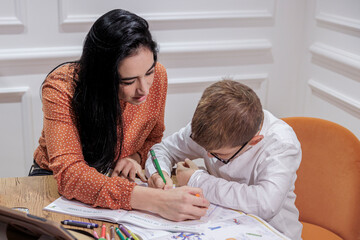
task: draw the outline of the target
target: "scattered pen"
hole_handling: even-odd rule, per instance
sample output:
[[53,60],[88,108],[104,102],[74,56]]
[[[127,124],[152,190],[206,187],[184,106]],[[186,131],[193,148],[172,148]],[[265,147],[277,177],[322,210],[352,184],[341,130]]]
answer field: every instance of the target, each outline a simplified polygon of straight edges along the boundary
[[161,169],[155,154],[154,150],[151,149],[150,151],[152,158],[153,162],[155,165],[155,167],[159,175],[160,175],[166,185],[166,181]]
[[99,227],[98,226],[98,224],[96,223],[92,223],[79,221],[73,220],[63,220],[65,221],[74,223],[85,224],[89,224],[93,226],[95,228]]
[[126,239],[121,232],[119,228],[116,227],[116,233],[117,233],[121,240],[126,240]]
[[261,237],[263,236],[259,234],[249,233],[245,233],[248,235],[260,237]]
[[126,228],[126,229],[130,234],[134,240],[139,240],[139,239],[133,232],[128,229],[130,228]]
[[95,238],[95,239],[99,239],[99,237],[96,231],[94,229],[93,234]]
[[106,240],[105,235],[106,237],[106,225],[104,224],[103,223],[101,233],[101,238],[100,236],[99,240]]
[[73,226],[86,228],[93,229],[94,227],[95,226],[90,223],[75,222],[70,220],[65,220],[60,222],[63,223],[61,224]]
[[119,224],[119,228],[124,234],[127,238],[132,239],[132,236],[131,235],[124,226],[125,225]]
[[110,228],[110,238],[111,240],[115,240],[115,230],[113,225],[111,225]]
[[110,240],[110,236],[108,232],[106,232],[106,240]]

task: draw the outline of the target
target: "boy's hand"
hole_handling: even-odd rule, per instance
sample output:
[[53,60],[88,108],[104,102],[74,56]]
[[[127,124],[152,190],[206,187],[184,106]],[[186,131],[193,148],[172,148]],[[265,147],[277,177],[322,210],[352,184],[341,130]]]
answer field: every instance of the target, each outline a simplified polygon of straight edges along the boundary
[[199,169],[197,165],[192,161],[191,160],[186,158],[184,162],[179,162],[177,165],[176,174],[178,186],[182,186],[187,185],[188,182],[190,178],[195,171]]
[[148,186],[150,187],[163,189],[165,190],[174,188],[173,187],[173,182],[171,178],[169,176],[166,171],[162,171],[163,174],[166,181],[166,185],[160,175],[158,173],[154,173],[148,180]]

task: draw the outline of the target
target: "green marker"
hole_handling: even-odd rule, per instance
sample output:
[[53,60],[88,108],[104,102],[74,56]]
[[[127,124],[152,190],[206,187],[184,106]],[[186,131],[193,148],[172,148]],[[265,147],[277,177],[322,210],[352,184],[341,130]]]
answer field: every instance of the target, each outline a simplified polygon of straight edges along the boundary
[[166,185],[166,181],[161,169],[157,159],[155,155],[155,153],[151,148],[150,152],[152,157],[153,162],[155,165],[157,171],[159,175],[160,175]]
[[123,235],[118,227],[116,227],[116,230],[115,230],[118,235],[119,236],[121,240],[126,240],[126,239]]

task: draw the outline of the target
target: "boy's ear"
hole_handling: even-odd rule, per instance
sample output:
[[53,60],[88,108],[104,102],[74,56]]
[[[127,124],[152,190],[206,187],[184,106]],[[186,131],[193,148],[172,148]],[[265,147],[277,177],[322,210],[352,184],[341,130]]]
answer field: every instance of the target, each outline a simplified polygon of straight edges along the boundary
[[252,145],[253,146],[260,142],[264,137],[263,135],[257,135],[255,136],[250,140],[249,145]]

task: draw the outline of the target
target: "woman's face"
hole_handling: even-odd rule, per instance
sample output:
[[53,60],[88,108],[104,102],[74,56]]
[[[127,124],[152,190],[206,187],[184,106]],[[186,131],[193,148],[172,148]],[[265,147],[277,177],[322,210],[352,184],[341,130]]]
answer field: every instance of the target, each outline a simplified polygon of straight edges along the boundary
[[134,55],[126,58],[120,62],[118,69],[120,79],[119,98],[125,101],[134,105],[138,105],[146,101],[147,95],[149,94],[149,90],[153,82],[154,78],[155,65],[153,53],[148,48],[142,47]]

